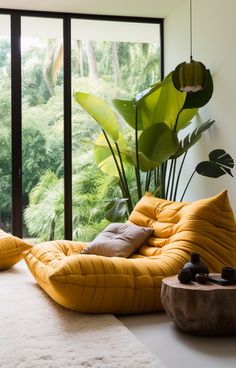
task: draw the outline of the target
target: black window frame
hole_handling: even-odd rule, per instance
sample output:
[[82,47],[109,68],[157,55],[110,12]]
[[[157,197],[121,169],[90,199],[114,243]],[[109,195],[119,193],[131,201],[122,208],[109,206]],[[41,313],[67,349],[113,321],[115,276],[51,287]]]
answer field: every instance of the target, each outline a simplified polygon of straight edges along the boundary
[[71,240],[73,231],[72,224],[72,104],[71,93],[66,92],[71,90],[71,19],[79,19],[121,22],[155,24],[159,24],[160,30],[160,70],[161,80],[164,76],[164,18],[159,18],[141,17],[106,15],[98,15],[90,14],[40,11],[0,8],[0,14],[5,14],[10,16],[11,24],[11,86],[14,85],[11,89],[11,102],[12,156],[12,232],[14,236],[22,237],[23,231],[23,213],[22,190],[22,97],[21,74],[21,50],[20,46],[21,34],[21,17],[54,18],[63,20],[63,35],[64,53],[63,57],[64,87],[63,105],[64,107],[64,235],[65,239]]

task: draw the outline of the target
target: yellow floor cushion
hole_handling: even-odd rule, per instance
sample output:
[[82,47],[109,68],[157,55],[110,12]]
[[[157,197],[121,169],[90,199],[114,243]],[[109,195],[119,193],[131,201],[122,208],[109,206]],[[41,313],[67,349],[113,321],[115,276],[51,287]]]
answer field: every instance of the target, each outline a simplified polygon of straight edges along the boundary
[[19,238],[7,233],[0,229],[0,270],[3,270],[8,268],[12,266],[22,259],[23,257],[23,252],[33,247],[29,244],[23,240]]
[[168,276],[176,274],[189,259],[190,253],[199,252],[202,258],[208,265],[211,272],[220,272],[223,266],[236,266],[236,226],[233,212],[228,201],[227,192],[223,192],[216,196],[191,203],[181,203],[155,198],[149,193],[145,194],[135,207],[129,218],[129,223],[144,227],[153,228],[154,232],[142,246],[129,258],[111,257],[89,254],[81,254],[82,250],[86,247],[85,243],[62,240],[42,243],[35,246],[27,253],[25,259],[28,266],[40,286],[58,303],[70,309],[81,312],[94,313],[106,313],[121,314],[150,312],[162,310],[160,295],[162,278]]

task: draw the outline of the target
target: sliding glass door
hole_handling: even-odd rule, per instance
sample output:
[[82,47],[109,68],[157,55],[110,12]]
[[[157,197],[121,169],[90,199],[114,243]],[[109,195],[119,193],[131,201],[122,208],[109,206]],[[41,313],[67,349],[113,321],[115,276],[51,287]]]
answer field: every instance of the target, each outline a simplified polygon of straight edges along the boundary
[[[63,238],[87,241],[93,238],[108,223],[104,216],[104,209],[108,200],[113,197],[121,195],[116,179],[99,169],[94,159],[94,143],[101,131],[99,126],[74,100],[73,95],[76,91],[89,92],[101,97],[110,104],[114,97],[132,99],[135,94],[161,79],[163,60],[161,51],[162,29],[162,20],[133,18],[83,16],[72,14],[14,11],[4,11],[0,9],[0,116],[1,131],[0,142],[0,190],[2,198],[0,206],[0,227],[17,235],[37,241]],[[122,127],[127,138],[131,133],[127,127]],[[132,182],[132,172],[129,178]]]
[[63,154],[64,150],[63,135],[63,23],[61,19],[57,19],[30,17],[21,17],[21,53],[22,75],[22,136],[23,208],[24,213],[23,232],[24,237],[37,237],[47,239],[59,238],[64,232],[64,171]]
[[[139,92],[160,79],[160,24],[142,24],[131,22],[102,21],[79,19],[72,19],[71,29],[72,39],[72,85],[73,91],[89,92],[104,99],[112,106],[112,99],[116,97],[127,99],[131,99]],[[120,188],[108,165],[104,169],[100,170],[94,159],[94,142],[101,136],[101,127],[73,100],[72,128],[73,178],[73,238],[89,241],[95,237],[108,223],[104,216],[106,206],[111,199],[121,196]],[[124,125],[123,132],[127,138],[134,132]],[[129,181],[132,181],[134,174],[130,169]]]
[[0,128],[0,190],[0,227],[7,231],[11,231],[11,201],[12,195],[11,172],[11,95],[11,54],[10,31],[10,15],[0,15]]

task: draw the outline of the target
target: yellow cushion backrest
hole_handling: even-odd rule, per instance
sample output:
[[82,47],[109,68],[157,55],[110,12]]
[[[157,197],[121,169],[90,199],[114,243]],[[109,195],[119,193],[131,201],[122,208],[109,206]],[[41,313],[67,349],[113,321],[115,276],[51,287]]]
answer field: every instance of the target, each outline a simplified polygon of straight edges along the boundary
[[120,314],[150,312],[162,309],[160,294],[162,279],[178,273],[183,266],[189,259],[190,253],[195,252],[201,253],[201,257],[208,265],[211,272],[220,272],[222,267],[228,265],[236,266],[236,225],[226,192],[213,197],[190,203],[177,203],[156,198],[147,193],[139,202],[130,216],[129,221],[137,225],[154,228],[154,236],[150,237],[139,250],[128,259],[119,257],[106,257],[98,255],[85,255],[80,253],[87,245],[83,243],[61,240],[38,244],[26,253],[25,260],[30,270],[41,287],[58,303],[70,309],[88,313],[107,313]]
[[23,257],[23,252],[29,249],[33,246],[21,239],[12,235],[7,233],[0,229],[0,270],[6,269],[12,266],[22,259]]
[[198,252],[208,265],[211,270],[215,272],[219,272],[222,265],[236,266],[236,225],[234,215],[228,199],[227,191],[223,192],[210,198],[199,200],[191,203],[187,202],[177,202],[156,198],[147,192],[135,207],[129,218],[129,222],[133,223],[140,226],[151,227],[154,229],[153,236],[149,238],[147,243],[139,249],[138,254],[144,256],[151,256],[168,254],[173,257],[177,255],[188,261],[189,254],[193,252]]

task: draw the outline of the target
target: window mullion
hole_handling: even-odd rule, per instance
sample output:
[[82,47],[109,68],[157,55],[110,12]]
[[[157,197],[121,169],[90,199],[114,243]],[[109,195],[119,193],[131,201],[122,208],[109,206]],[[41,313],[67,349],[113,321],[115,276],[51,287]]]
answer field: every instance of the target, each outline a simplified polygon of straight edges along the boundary
[[11,112],[12,120],[11,118],[12,130],[12,233],[18,237],[22,237],[22,105],[21,74],[21,18],[19,14],[12,13],[11,16]]
[[71,87],[71,20],[69,16],[65,16],[63,20],[63,38],[64,60],[64,220],[65,232],[64,230],[65,239],[72,239],[72,115],[71,108],[72,110]]

